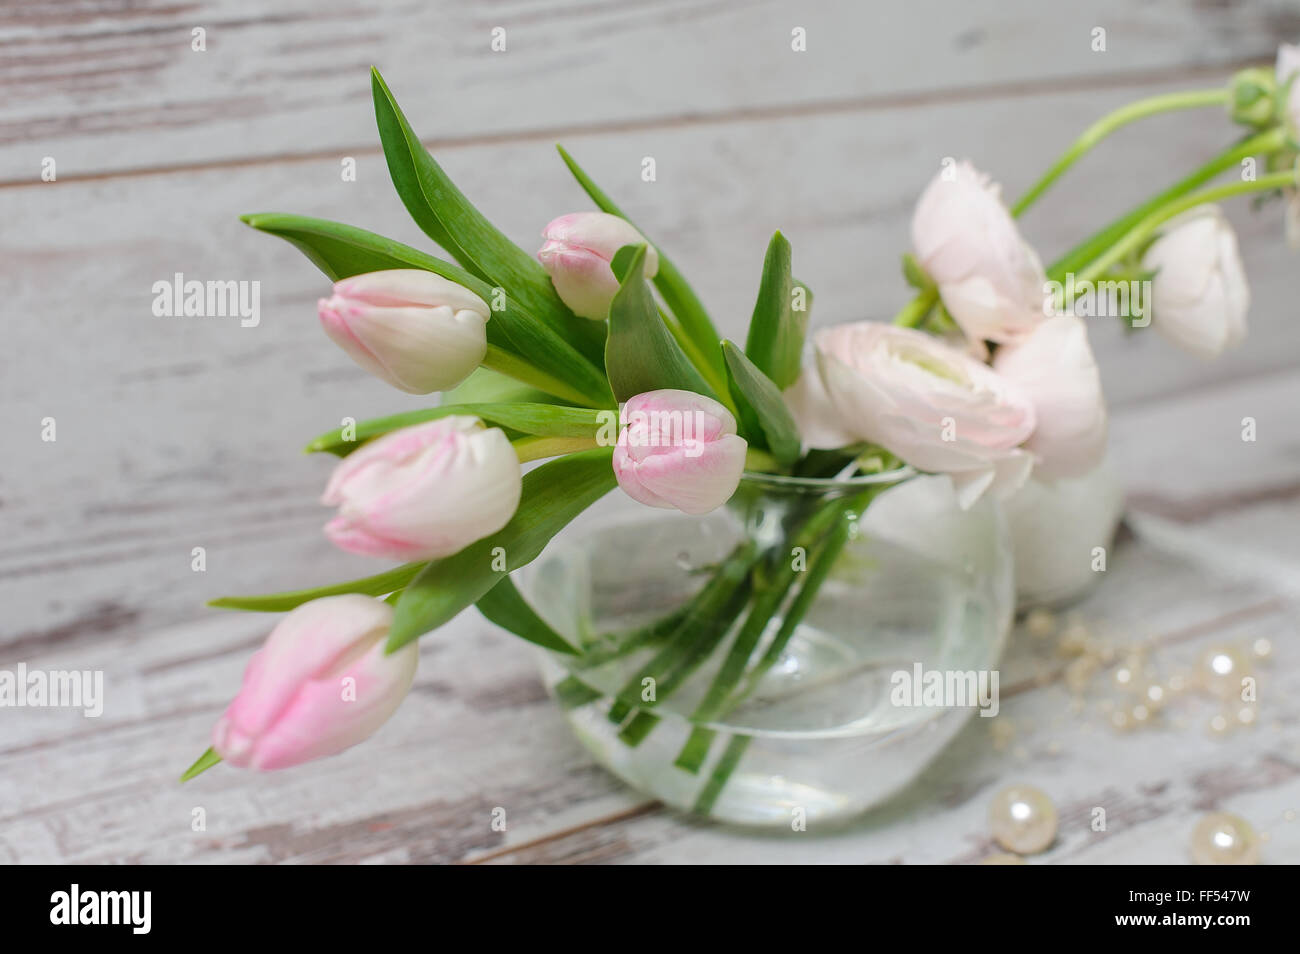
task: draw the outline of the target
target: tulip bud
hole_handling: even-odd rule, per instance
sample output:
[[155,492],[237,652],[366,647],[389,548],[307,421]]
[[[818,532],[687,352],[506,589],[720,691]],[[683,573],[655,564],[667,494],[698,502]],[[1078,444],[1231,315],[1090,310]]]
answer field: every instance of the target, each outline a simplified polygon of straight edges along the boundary
[[623,425],[613,455],[613,467],[619,485],[630,497],[649,506],[677,510],[694,515],[706,514],[725,503],[736,490],[745,466],[747,442],[737,435],[737,421],[725,407],[710,398],[684,390],[665,389],[642,393],[629,400],[623,410]]
[[558,295],[576,315],[593,320],[606,320],[609,306],[620,285],[609,264],[620,248],[631,245],[647,244],[644,266],[644,277],[653,278],[659,268],[657,252],[634,227],[623,218],[600,212],[570,213],[555,219],[546,226],[542,233],[545,243],[536,255],[549,274]]
[[1244,339],[1250,295],[1234,231],[1215,206],[1201,206],[1172,221],[1143,256],[1143,268],[1156,271],[1152,281],[1153,327],[1172,343],[1204,358],[1212,358]]
[[407,393],[422,394],[450,389],[461,382],[480,365],[486,353],[486,324],[490,313],[487,305],[471,291],[432,272],[416,269],[398,269],[358,275],[335,283],[333,297],[318,301],[319,316],[327,334],[366,370]]
[[284,617],[246,667],[240,691],[213,728],[213,748],[228,765],[265,770],[280,769],[338,753],[368,738],[395,712],[413,682],[418,660],[417,642],[410,642],[392,655],[385,655],[385,643],[394,610],[382,601],[357,594],[345,594],[304,603]]
[[1096,468],[1104,455],[1107,436],[1107,415],[1098,368],[1089,345],[1085,322],[1078,317],[1061,315],[1046,320],[1022,343],[998,349],[993,364],[995,371],[1020,388],[1034,405],[1036,426],[1024,446],[1038,457],[1035,473],[1049,479],[1080,476]]
[[458,552],[466,546],[501,529],[514,514],[521,496],[521,466],[515,450],[501,429],[486,429],[476,417],[451,416],[397,430],[362,446],[338,464],[321,499],[324,504],[339,507],[338,515],[325,526],[326,535],[339,547],[350,552],[408,561],[430,560]]
[[1043,320],[1045,274],[1038,256],[1022,237],[1008,209],[1001,200],[999,187],[965,160],[940,172],[926,189],[917,204],[912,223],[912,237],[917,261],[937,287],[944,306],[970,339],[1011,343],[1024,337]]

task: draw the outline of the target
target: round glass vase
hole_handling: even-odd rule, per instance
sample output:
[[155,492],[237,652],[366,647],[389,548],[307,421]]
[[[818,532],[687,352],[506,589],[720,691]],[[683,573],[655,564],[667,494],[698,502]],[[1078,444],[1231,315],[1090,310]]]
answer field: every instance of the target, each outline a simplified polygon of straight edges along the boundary
[[523,593],[543,619],[581,651],[574,655],[539,650],[543,680],[581,742],[618,778],[671,806],[728,823],[786,828],[847,818],[864,811],[911,782],[975,712],[978,701],[928,706],[901,698],[898,688],[930,672],[987,673],[996,667],[1012,619],[1014,591],[1009,533],[999,505],[987,497],[961,510],[948,479],[902,471],[841,481],[747,474],[729,505],[700,518],[646,507],[615,491],[557,536],[539,559],[516,575]]

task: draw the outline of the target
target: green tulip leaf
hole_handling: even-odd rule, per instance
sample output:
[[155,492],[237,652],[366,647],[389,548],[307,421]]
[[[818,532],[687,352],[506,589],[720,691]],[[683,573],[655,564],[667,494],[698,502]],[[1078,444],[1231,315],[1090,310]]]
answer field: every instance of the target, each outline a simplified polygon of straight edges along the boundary
[[611,264],[620,280],[620,287],[611,302],[605,360],[607,375],[616,399],[623,402],[640,393],[667,388],[687,390],[717,398],[664,324],[649,286],[643,277],[646,245],[621,248]]
[[782,465],[789,465],[800,457],[801,444],[797,426],[778,388],[733,342],[724,339],[722,346],[732,392],[742,416],[742,421],[756,422],[773,457]]
[[342,594],[357,593],[376,597],[402,590],[425,567],[427,563],[408,563],[376,575],[346,582],[301,590],[262,595],[223,597],[211,600],[206,604],[213,607],[263,612],[286,612],[315,599]]
[[510,577],[504,577],[475,603],[483,616],[493,623],[534,644],[553,651],[577,655],[578,651],[538,615],[519,592]]
[[791,246],[779,231],[773,235],[766,252],[758,296],[751,318],[745,352],[750,361],[781,390],[788,388],[799,376],[809,314],[805,291],[802,309],[795,309],[795,283],[791,271]]
[[325,452],[345,456],[367,441],[400,428],[455,415],[475,416],[491,424],[525,434],[553,437],[597,439],[610,446],[616,441],[618,432],[617,416],[614,412],[537,403],[467,403],[463,404],[443,404],[438,407],[402,413],[360,422],[347,430],[351,436],[349,440],[342,428],[320,435],[308,444],[306,450],[310,453]]

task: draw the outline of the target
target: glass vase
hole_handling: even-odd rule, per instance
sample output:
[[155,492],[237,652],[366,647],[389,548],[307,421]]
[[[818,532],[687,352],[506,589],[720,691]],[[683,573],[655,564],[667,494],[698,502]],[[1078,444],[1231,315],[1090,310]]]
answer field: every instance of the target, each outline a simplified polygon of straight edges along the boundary
[[540,652],[542,677],[578,737],[602,765],[629,784],[675,808],[740,825],[793,827],[844,819],[873,806],[912,781],[977,710],[974,698],[930,706],[902,695],[925,673],[985,673],[994,670],[1014,612],[1012,561],[1007,527],[999,505],[987,498],[961,510],[948,480],[904,471],[837,481],[746,475],[729,505],[701,518],[645,507],[615,491],[581,516],[517,577],[522,591],[542,617],[580,651],[576,654]]

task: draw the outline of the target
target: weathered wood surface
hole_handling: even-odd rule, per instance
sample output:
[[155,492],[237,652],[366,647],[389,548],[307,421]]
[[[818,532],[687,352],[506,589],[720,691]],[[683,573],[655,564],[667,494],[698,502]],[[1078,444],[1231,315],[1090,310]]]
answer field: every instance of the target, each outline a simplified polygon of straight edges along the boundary
[[[431,5],[202,3],[188,8],[79,2],[9,7],[0,13],[0,254],[8,345],[0,355],[0,426],[9,437],[0,464],[0,665],[105,669],[109,704],[100,720],[57,711],[5,710],[0,716],[0,859],[21,861],[970,860],[987,849],[983,809],[997,783],[1022,778],[1043,785],[1076,822],[1048,860],[1182,860],[1194,814],[1213,805],[1237,810],[1271,832],[1266,858],[1300,861],[1300,834],[1274,817],[1300,804],[1292,579],[1300,578],[1299,325],[1294,318],[1294,261],[1282,243],[1278,210],[1234,210],[1255,294],[1250,340],[1224,361],[1202,366],[1151,339],[1125,341],[1104,325],[1093,333],[1115,411],[1114,451],[1130,483],[1133,512],[1233,556],[1209,564],[1172,560],[1145,542],[1123,549],[1087,614],[1194,648],[1242,634],[1266,633],[1280,646],[1256,728],[1216,742],[1193,726],[1110,739],[1102,726],[1066,717],[1060,684],[1034,685],[1035,654],[1014,654],[1029,684],[1005,703],[1018,736],[999,752],[978,719],[915,789],[847,831],[772,838],[712,829],[659,810],[596,769],[543,696],[526,649],[470,614],[423,644],[418,690],[372,743],[336,759],[269,778],[218,770],[181,789],[172,779],[196,754],[269,620],[201,609],[211,595],[279,589],[373,571],[323,544],[317,496],[329,463],[300,456],[299,445],[337,422],[419,405],[369,380],[318,333],[311,306],[326,284],[296,252],[238,224],[237,213],[275,208],[342,219],[427,247],[393,195],[374,138],[365,65],[379,63],[413,121],[466,192],[525,246],[551,216],[586,204],[550,148],[558,137],[689,272],[729,333],[744,328],[766,237],[778,226],[793,240],[797,272],[817,291],[816,323],[887,314],[905,299],[897,265],[915,195],[945,155],[969,155],[1017,192],[1093,117],[1135,96],[1224,80],[1230,64],[1270,51],[1300,25],[1284,4],[910,4],[891,13],[832,2],[790,14],[773,5],[513,3],[500,8]],[[1025,222],[1047,257],[1233,135],[1217,115],[1201,113],[1152,120],[1090,157]],[[262,281],[262,324],[151,317],[152,283],[179,271],[195,278]],[[1115,804],[1107,837],[1089,837],[1086,806]],[[508,27],[509,52],[493,58],[487,40],[497,22]],[[790,26],[809,28],[809,53],[789,51]],[[209,52],[189,51],[190,27],[208,26]],[[1089,52],[1091,26],[1108,28],[1108,54]],[[57,157],[60,182],[37,180],[44,155]],[[340,181],[339,156],[358,158],[358,182]],[[1259,420],[1258,442],[1239,441],[1242,416]],[[657,157],[658,182],[639,181],[642,156]],[[39,440],[43,417],[58,419],[58,442]],[[192,547],[207,548],[207,573],[190,571]],[[510,830],[492,832],[489,812],[505,807]],[[206,808],[208,831],[190,831],[191,809]]]

